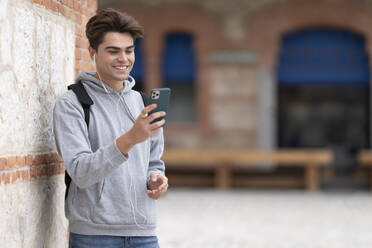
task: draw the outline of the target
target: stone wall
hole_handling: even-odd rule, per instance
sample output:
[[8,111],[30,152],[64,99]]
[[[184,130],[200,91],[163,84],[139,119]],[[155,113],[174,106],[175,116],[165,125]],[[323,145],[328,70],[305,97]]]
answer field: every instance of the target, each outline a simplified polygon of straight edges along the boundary
[[84,36],[84,27],[87,20],[96,10],[97,4],[96,0],[84,1],[67,0],[63,1],[25,0],[0,0],[0,161],[0,235],[1,245],[8,248],[17,247],[67,247],[67,232],[68,224],[64,215],[64,169],[63,161],[56,153],[52,128],[52,113],[55,101],[67,89],[67,85],[73,82],[76,74],[81,70],[85,70],[93,68],[86,50],[88,43]]

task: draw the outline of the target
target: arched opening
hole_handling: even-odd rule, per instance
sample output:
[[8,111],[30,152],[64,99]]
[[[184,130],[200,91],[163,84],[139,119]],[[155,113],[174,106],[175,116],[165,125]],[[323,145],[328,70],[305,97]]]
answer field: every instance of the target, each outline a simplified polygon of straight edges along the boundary
[[172,92],[171,100],[171,104],[169,108],[167,118],[170,121],[185,122],[196,121],[196,113],[195,108],[196,104],[195,89],[196,68],[194,46],[194,40],[191,34],[183,33],[177,33],[169,33],[165,39],[165,47],[163,55],[163,73],[162,71],[164,86],[171,88]]
[[370,147],[369,134],[369,123],[370,117],[369,108],[369,80],[370,76],[369,67],[369,59],[365,49],[365,41],[364,37],[353,32],[329,28],[311,28],[287,34],[283,36],[278,68],[277,72],[278,88],[278,147],[325,147],[340,146],[350,150]]

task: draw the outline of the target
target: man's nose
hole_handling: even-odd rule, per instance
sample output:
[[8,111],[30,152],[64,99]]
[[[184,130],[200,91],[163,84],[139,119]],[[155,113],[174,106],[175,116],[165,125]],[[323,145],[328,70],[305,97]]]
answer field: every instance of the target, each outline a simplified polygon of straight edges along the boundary
[[126,52],[123,52],[119,54],[119,59],[118,57],[119,61],[123,62],[127,62],[128,60],[128,58],[126,54],[124,53]]

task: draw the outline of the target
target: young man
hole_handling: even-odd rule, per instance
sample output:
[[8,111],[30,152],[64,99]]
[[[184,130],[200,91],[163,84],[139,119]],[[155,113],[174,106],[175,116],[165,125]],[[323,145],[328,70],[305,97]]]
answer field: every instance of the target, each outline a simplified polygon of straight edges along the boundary
[[89,52],[96,65],[96,72],[84,72],[77,76],[76,82],[81,82],[94,104],[90,106],[89,127],[87,125],[83,108],[74,92],[70,90],[64,94],[57,100],[54,111],[54,131],[57,148],[64,161],[68,173],[72,179],[65,205],[65,210],[70,226],[70,248],[103,248],[108,247],[112,248],[135,247],[147,248],[159,247],[155,232],[156,224],[155,201],[167,191],[168,181],[164,174],[164,163],[160,160],[164,145],[162,127],[165,119],[151,124],[154,119],[164,116],[165,112],[147,113],[157,106],[153,104],[145,107],[140,93],[131,89],[136,82],[129,74],[135,61],[134,48],[135,38],[143,36],[143,29],[133,17],[112,9],[100,11],[87,22],[86,33],[89,43]]

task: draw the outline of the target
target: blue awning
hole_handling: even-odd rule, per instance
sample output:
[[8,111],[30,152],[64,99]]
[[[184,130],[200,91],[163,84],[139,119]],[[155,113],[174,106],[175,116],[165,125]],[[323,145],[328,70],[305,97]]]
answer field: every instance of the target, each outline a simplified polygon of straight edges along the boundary
[[279,60],[279,65],[277,73],[279,84],[369,84],[370,77],[369,66],[369,59],[365,49],[365,41],[362,36],[346,31],[324,28],[315,28],[288,34],[283,39],[282,48]]

